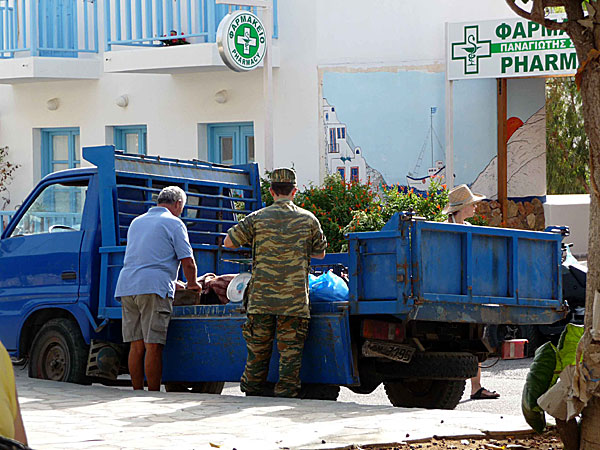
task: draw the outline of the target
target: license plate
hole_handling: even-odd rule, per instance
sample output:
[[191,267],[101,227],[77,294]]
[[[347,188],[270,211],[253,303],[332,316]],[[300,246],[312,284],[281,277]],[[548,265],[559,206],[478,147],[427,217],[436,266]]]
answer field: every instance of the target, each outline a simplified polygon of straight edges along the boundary
[[363,356],[370,357],[384,357],[396,361],[406,363],[410,362],[415,351],[415,348],[407,345],[387,342],[375,341],[366,340],[363,345],[362,350]]

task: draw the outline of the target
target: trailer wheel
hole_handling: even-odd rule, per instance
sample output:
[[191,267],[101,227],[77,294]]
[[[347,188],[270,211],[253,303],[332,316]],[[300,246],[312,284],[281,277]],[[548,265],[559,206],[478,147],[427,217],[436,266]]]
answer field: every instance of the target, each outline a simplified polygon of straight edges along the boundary
[[193,393],[216,394],[221,394],[224,387],[225,382],[164,382],[166,392],[189,392]]
[[300,394],[299,393],[300,398],[305,399],[323,400],[336,401],[340,391],[340,387],[336,385],[320,384],[302,384]]
[[529,340],[526,349],[526,357],[533,357],[535,353],[536,349],[546,342],[550,340],[543,335],[535,325],[520,325],[518,332],[520,338]]
[[385,391],[392,405],[396,407],[418,407],[430,409],[454,409],[459,402],[463,394],[466,383],[464,380],[431,380],[406,379],[397,381],[388,381],[384,382]]
[[30,351],[29,377],[57,381],[71,382],[81,384],[91,384],[86,375],[86,370],[89,347],[85,343],[78,325],[72,320],[64,318],[50,319],[39,331],[33,340]]

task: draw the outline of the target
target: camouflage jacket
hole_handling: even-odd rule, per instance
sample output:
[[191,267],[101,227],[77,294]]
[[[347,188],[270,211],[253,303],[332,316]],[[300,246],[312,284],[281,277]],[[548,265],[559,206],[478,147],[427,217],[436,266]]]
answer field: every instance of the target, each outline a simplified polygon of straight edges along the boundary
[[289,200],[278,200],[272,205],[248,215],[228,231],[229,237],[234,245],[239,246],[251,245],[253,252],[253,260],[252,277],[248,286],[248,313],[309,317],[308,292],[308,277],[311,255],[323,252],[326,248],[327,244],[318,219],[310,212],[299,207]]

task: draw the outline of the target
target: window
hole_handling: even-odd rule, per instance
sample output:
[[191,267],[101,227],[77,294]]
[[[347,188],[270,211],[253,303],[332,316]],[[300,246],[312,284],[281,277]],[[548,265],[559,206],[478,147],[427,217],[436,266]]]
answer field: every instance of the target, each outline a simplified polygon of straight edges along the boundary
[[210,162],[232,165],[244,164],[255,161],[255,143],[253,125],[252,123],[236,123],[234,124],[212,124],[208,125],[208,157]]
[[136,125],[132,126],[114,126],[114,144],[117,150],[121,150],[127,153],[146,155],[147,153],[147,129],[146,125]]
[[79,167],[81,155],[79,128],[60,128],[58,129],[43,129],[41,134],[42,138],[42,147],[41,151],[42,163],[42,176],[56,171]]
[[357,167],[351,167],[350,172],[350,181],[353,182],[358,182],[359,180],[359,168]]
[[340,175],[343,181],[344,179],[345,181],[345,168],[343,167],[337,167],[337,171]]
[[334,128],[330,128],[329,131],[330,136],[329,149],[329,153],[338,153],[339,151],[337,146],[336,135],[336,129]]
[[39,194],[19,221],[11,236],[20,235],[29,235],[53,232],[60,232],[80,230],[87,188],[87,180],[70,183],[58,183],[47,186]]
[[341,138],[341,128],[337,128],[337,137],[338,139]]
[[341,127],[341,138],[345,139],[346,135],[346,131],[344,126],[342,129]]

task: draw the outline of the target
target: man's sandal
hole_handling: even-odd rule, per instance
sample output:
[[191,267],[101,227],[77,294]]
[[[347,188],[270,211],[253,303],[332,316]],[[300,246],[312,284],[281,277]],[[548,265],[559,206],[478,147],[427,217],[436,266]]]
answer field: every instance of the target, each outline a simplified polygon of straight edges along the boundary
[[482,386],[478,391],[470,396],[470,398],[474,400],[485,399],[496,399],[500,397],[500,394],[494,391],[490,391],[486,389]]

